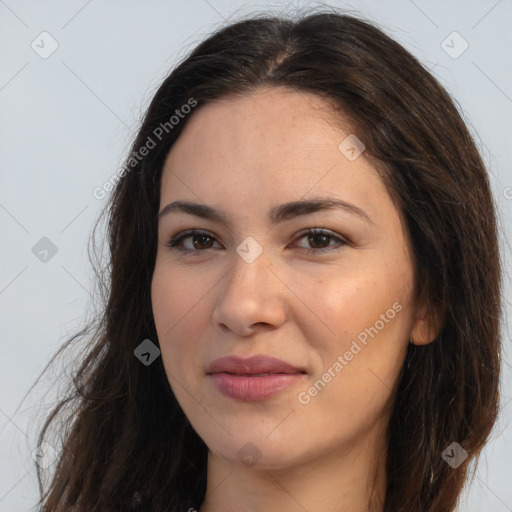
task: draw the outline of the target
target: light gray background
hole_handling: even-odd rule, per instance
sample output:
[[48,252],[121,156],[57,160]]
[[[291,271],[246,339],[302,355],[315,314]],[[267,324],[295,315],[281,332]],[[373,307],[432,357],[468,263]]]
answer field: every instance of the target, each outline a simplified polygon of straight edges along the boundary
[[[101,185],[120,167],[143,112],[157,86],[179,57],[221,24],[239,14],[264,9],[279,13],[288,2],[249,2],[221,0],[145,1],[59,1],[47,2],[0,0],[0,231],[1,235],[0,310],[2,330],[0,368],[0,512],[31,511],[38,495],[31,452],[35,449],[38,422],[58,392],[51,378],[59,375],[57,367],[21,401],[57,347],[80,327],[92,293],[92,274],[86,251],[89,234],[104,202],[93,197],[92,190]],[[374,21],[427,65],[457,100],[488,164],[501,219],[504,257],[508,267],[510,260],[509,240],[512,211],[511,135],[512,103],[512,1],[379,0],[359,2],[333,2],[329,5],[354,9]],[[489,444],[485,448],[475,480],[465,494],[460,510],[471,512],[512,512],[512,401],[509,327],[504,325],[504,360],[502,414]],[[470,44],[458,58],[451,58],[440,45],[455,30]],[[38,45],[45,30],[59,43],[56,51],[45,60],[30,47],[34,39]],[[45,263],[36,258],[31,249],[44,236],[57,246],[57,253]],[[505,273],[506,313],[510,310],[510,278]],[[288,7],[319,4],[295,2]],[[455,50],[461,48],[459,39],[454,41]]]

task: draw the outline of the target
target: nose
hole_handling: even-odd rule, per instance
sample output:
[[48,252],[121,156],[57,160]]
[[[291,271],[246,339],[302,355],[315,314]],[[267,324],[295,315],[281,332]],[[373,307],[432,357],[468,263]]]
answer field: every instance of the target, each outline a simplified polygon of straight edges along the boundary
[[215,326],[225,334],[230,331],[240,336],[247,337],[262,329],[276,329],[285,322],[287,317],[287,309],[285,303],[286,286],[271,267],[272,263],[264,252],[250,263],[246,261],[235,252],[231,269],[221,281],[219,293],[212,317]]

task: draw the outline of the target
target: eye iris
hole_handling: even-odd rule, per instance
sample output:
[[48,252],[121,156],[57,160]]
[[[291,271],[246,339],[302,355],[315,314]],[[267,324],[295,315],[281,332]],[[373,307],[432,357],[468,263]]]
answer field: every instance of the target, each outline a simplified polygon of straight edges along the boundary
[[[208,235],[204,234],[201,234],[197,235],[193,235],[193,243],[195,248],[205,248],[200,244],[203,243],[205,239],[210,239],[210,243],[211,242],[211,238]],[[197,243],[196,243],[198,239],[202,240],[203,241],[199,243],[199,247]],[[208,248],[210,247],[205,247]]]
[[[316,239],[317,241],[320,237],[322,239],[328,243],[329,236],[324,234],[319,233],[315,234],[309,235],[309,239],[310,243],[314,240]],[[318,248],[314,246],[316,245],[315,244],[314,242],[312,243],[313,247]],[[320,242],[320,245],[322,245],[322,242]]]

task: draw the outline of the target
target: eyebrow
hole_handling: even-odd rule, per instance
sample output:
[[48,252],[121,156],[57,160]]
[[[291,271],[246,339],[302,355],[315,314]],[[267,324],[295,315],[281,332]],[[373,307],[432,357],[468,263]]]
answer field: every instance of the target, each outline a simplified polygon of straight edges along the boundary
[[[340,209],[346,212],[357,216],[369,224],[374,225],[368,214],[363,210],[355,205],[345,201],[336,198],[326,197],[316,197],[311,199],[288,202],[274,207],[268,213],[268,217],[272,225],[300,216],[306,215],[321,211],[336,209]],[[210,206],[189,201],[175,201],[166,205],[161,211],[158,216],[159,219],[172,212],[179,212],[188,214],[220,223],[229,224],[229,220],[223,212],[213,208]]]

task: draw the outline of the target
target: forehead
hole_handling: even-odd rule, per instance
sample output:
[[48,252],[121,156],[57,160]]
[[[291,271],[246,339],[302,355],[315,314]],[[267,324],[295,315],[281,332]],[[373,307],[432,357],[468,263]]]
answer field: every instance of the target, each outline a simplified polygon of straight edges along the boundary
[[[217,155],[224,150],[229,149],[227,156],[231,157],[235,155],[246,158],[258,156],[258,160],[267,157],[277,157],[292,150],[296,154],[300,154],[301,146],[306,153],[309,146],[320,147],[331,146],[346,133],[350,133],[350,127],[333,110],[332,106],[316,94],[291,89],[262,87],[251,93],[217,99],[201,107],[194,112],[170,152],[170,160],[183,155],[184,151],[194,150],[193,154],[187,154],[187,158],[202,157],[214,150]],[[279,153],[275,153],[276,146],[280,148]],[[298,137],[303,144],[298,145]],[[340,124],[345,130],[340,131]]]
[[339,147],[351,134],[350,126],[333,109],[331,104],[314,93],[278,88],[265,87],[249,94],[217,100],[201,107],[193,113],[168,155],[164,166],[162,180],[162,201],[187,197],[209,202],[233,201],[235,193],[240,198],[254,202],[255,198],[275,202],[271,199],[295,200],[311,192],[315,194],[340,194],[353,201],[366,202],[370,197],[377,201],[388,197],[384,185],[363,154],[352,162]]

